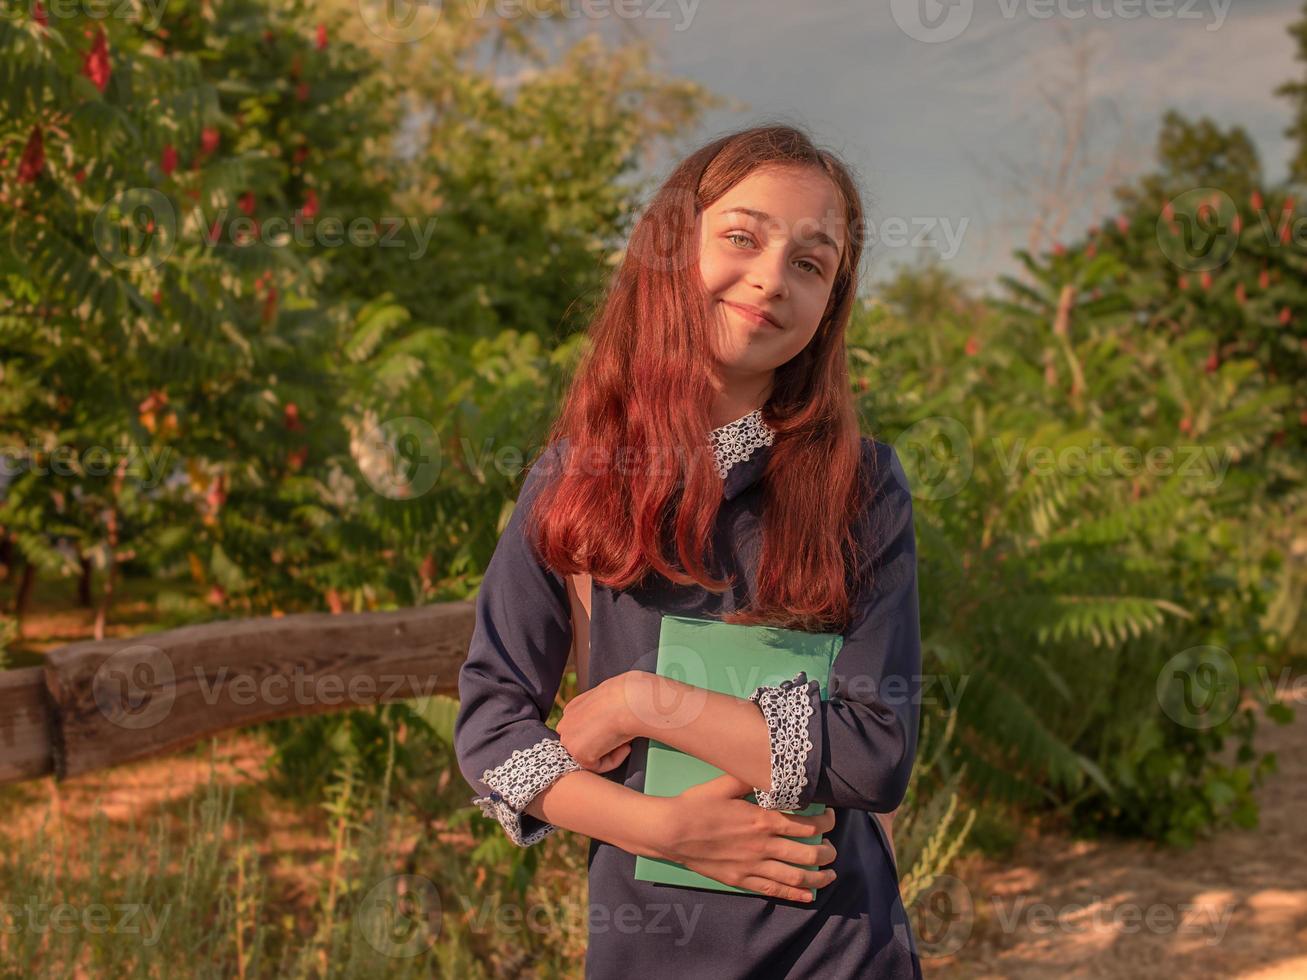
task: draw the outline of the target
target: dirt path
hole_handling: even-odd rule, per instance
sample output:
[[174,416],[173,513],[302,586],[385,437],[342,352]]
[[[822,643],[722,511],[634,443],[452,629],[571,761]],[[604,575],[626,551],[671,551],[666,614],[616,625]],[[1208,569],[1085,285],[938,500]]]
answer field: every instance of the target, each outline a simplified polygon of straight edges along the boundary
[[[1255,830],[1227,830],[1187,851],[1169,850],[1138,842],[1091,843],[1047,836],[1023,842],[1003,864],[971,857],[952,868],[958,881],[937,898],[941,915],[924,923],[922,949],[951,955],[922,956],[927,978],[995,977],[1230,978],[1277,980],[1307,977],[1307,703],[1284,697],[1296,710],[1295,722],[1284,727],[1265,720],[1258,727],[1257,749],[1276,751],[1279,768],[1258,791],[1262,820]],[[950,915],[951,909],[965,909],[968,896],[975,914]]]

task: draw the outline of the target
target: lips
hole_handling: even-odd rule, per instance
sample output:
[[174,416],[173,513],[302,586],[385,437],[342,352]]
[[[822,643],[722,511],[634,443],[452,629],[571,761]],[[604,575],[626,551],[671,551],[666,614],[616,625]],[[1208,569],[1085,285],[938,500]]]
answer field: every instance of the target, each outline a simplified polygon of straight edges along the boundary
[[764,322],[777,329],[783,329],[778,321],[770,314],[757,307],[747,304],[743,304],[726,301],[727,305],[733,308],[743,316],[756,322]]

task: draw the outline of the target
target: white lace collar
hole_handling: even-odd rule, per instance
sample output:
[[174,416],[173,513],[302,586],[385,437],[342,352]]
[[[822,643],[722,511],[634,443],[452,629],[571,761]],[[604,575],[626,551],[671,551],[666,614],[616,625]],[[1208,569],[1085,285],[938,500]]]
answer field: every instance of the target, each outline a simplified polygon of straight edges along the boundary
[[726,424],[711,431],[710,438],[719,474],[724,480],[733,464],[749,459],[755,450],[761,446],[774,444],[775,431],[763,421],[761,407],[732,422]]

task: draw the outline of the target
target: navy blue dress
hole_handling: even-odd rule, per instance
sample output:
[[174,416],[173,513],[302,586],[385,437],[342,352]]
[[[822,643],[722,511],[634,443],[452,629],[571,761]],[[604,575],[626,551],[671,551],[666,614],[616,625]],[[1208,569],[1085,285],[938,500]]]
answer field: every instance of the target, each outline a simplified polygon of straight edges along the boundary
[[[589,894],[587,980],[662,978],[822,978],[920,978],[917,948],[900,896],[897,869],[877,813],[891,812],[901,803],[915,756],[919,716],[920,656],[916,552],[908,481],[891,446],[862,438],[863,477],[875,488],[857,526],[877,576],[859,600],[829,680],[827,701],[819,700],[817,682],[801,675],[781,685],[756,689],[752,697],[772,726],[773,795],[758,798],[768,808],[797,809],[817,801],[835,809],[836,826],[824,836],[836,847],[835,880],[807,903],[634,880],[635,855],[591,838],[588,866]],[[479,795],[473,801],[520,845],[529,847],[558,828],[522,811],[530,800],[563,774],[579,768],[546,723],[572,648],[570,609],[564,578],[539,563],[522,525],[535,492],[561,462],[564,445],[549,449],[527,475],[515,510],[499,541],[476,601],[476,626],[466,662],[460,671],[455,741],[460,770]],[[650,576],[656,584],[617,592],[595,583],[592,602],[590,671],[592,685],[631,669],[654,671],[663,614],[717,618],[750,602],[761,539],[758,521],[769,445],[759,445],[726,469],[723,503],[714,532],[714,576],[736,575],[736,587],[720,595]],[[642,792],[648,739],[639,738],[624,762],[603,776]]]

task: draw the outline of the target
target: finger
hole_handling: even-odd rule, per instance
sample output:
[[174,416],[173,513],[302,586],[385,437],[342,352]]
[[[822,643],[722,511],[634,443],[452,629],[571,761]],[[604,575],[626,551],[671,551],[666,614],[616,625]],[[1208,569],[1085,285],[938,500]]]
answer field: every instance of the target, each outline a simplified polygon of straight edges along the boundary
[[812,901],[811,889],[823,887],[833,881],[833,875],[825,871],[812,871],[802,868],[797,868],[780,861],[766,861],[759,867],[758,872],[743,879],[744,887],[752,888],[772,897],[807,903]]
[[625,743],[602,757],[596,763],[593,771],[602,773],[607,772],[619,765],[629,755],[630,749],[630,743]]
[[786,886],[802,889],[815,889],[823,887],[834,880],[835,874],[831,869],[820,869],[814,870],[795,866],[787,862],[767,860],[759,868],[757,874],[761,877],[769,878]]
[[771,879],[752,875],[744,877],[741,882],[741,887],[748,888],[760,893],[765,896],[781,900],[811,904],[813,900],[811,893],[804,889],[799,889],[779,883]]
[[835,810],[829,806],[822,813],[808,816],[798,815],[798,819],[805,821],[811,829],[807,832],[810,835],[814,833],[823,834],[833,829],[837,821]]
[[830,865],[837,856],[837,851],[831,843],[825,839],[816,844],[809,844],[783,837],[777,837],[768,842],[765,853],[770,858],[798,865],[823,866]]
[[833,829],[834,825],[833,809],[828,808],[825,813],[811,816],[804,816],[776,811],[768,811],[773,815],[772,824],[775,833],[793,837],[798,836],[812,836],[826,833]]

